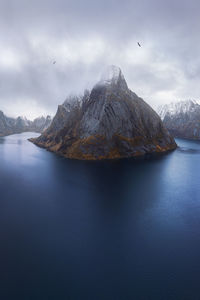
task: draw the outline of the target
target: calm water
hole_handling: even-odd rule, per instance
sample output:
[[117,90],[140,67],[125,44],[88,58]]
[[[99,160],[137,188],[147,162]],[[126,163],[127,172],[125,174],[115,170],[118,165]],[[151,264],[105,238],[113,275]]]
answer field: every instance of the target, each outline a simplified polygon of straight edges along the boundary
[[27,141],[28,137],[38,135],[28,133],[0,138],[0,299],[5,300],[34,300],[97,299],[122,300],[126,299],[163,300],[196,300],[200,298],[200,142],[176,140],[181,148],[168,155],[156,159],[136,162],[132,160],[109,162],[85,162],[68,160],[39,148]]

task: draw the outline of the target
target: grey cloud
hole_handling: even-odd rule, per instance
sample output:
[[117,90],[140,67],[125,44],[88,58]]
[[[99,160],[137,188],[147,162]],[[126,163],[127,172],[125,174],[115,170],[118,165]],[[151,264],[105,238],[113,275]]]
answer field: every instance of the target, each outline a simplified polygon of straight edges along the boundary
[[[154,0],[129,1],[109,0],[96,1],[88,0],[71,1],[57,0],[31,1],[19,0],[0,0],[0,56],[2,52],[0,59],[0,110],[1,106],[14,115],[13,103],[21,98],[21,105],[29,103],[30,99],[34,99],[39,109],[45,110],[49,113],[54,113],[58,104],[62,102],[69,93],[75,92],[79,93],[86,87],[90,87],[98,79],[99,73],[106,64],[117,64],[122,68],[129,85],[135,92],[144,97],[147,102],[154,105],[158,102],[170,101],[175,99],[168,99],[166,95],[180,97],[197,96],[198,92],[196,88],[194,93],[190,89],[200,83],[199,75],[200,65],[199,54],[200,48],[199,37],[200,21],[199,17],[200,3],[194,0],[190,1],[170,0],[166,1]],[[68,46],[70,53],[66,53],[65,61],[65,50],[59,51],[64,40]],[[5,57],[10,50],[17,58]],[[9,68],[2,67],[7,58]],[[137,41],[141,42],[142,48],[138,50]],[[160,91],[165,97],[156,96]],[[53,59],[57,61],[56,65],[52,65]],[[89,41],[88,46],[83,43]]]

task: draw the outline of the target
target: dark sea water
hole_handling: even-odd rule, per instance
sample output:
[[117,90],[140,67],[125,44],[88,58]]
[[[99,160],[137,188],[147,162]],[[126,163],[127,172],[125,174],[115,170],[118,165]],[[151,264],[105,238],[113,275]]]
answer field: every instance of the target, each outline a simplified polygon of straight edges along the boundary
[[38,147],[27,141],[28,138],[38,134],[27,133],[0,138],[0,300],[44,300],[87,299],[96,300],[100,299],[119,300],[129,299],[160,300],[200,300],[200,142],[177,140],[180,148],[170,154],[154,159],[143,161],[125,160],[110,162],[86,162],[65,159]]

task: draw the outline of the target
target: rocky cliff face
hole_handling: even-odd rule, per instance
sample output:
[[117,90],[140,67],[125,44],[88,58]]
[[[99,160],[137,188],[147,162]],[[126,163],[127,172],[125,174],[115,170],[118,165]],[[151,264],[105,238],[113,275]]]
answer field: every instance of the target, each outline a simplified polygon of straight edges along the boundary
[[82,97],[69,97],[63,104],[58,106],[58,109],[50,127],[37,139],[31,139],[31,141],[40,146],[63,155],[69,158],[94,160],[120,158],[141,156],[150,153],[154,153],[165,152],[176,148],[176,143],[162,123],[160,118],[153,109],[134,93],[129,89],[122,73],[118,67],[112,66],[94,87],[91,92],[87,91]]
[[31,129],[32,127],[32,131],[33,131],[41,133],[45,130],[50,126],[52,120],[50,116],[49,115],[46,117],[42,116],[35,119],[31,122],[30,127]]
[[161,106],[158,111],[158,112],[162,119],[164,124],[168,129],[173,136],[183,138],[196,139],[200,139],[200,106],[199,102],[193,100],[190,100],[186,101],[181,101],[176,103],[172,103],[167,105]]
[[15,121],[13,118],[10,118],[6,117],[2,111],[0,111],[0,136],[7,135],[12,133],[12,128]]
[[20,133],[28,131],[32,131],[42,133],[49,126],[51,122],[51,118],[50,116],[37,118],[33,121],[27,120],[26,118],[22,117],[14,118],[10,118],[4,115],[4,114],[1,110],[0,113],[0,136],[10,135],[11,134]]

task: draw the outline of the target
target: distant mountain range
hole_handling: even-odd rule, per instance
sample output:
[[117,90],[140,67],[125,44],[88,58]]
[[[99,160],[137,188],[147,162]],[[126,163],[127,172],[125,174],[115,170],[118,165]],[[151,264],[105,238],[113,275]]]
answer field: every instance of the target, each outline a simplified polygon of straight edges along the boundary
[[49,128],[37,139],[30,139],[37,145],[43,147],[63,155],[69,158],[94,160],[144,156],[147,154],[165,152],[176,148],[176,143],[164,126],[160,118],[154,110],[146,103],[128,88],[126,81],[120,69],[115,66],[111,66],[106,71],[99,82],[95,85],[91,91],[86,91],[83,96],[68,97],[63,104],[58,106],[57,112]]
[[47,128],[48,128],[51,123],[51,118],[50,116],[44,117],[39,117],[35,119],[32,121],[28,120],[24,117],[19,117],[15,118],[7,117],[1,110],[0,112],[0,136],[3,136],[12,134],[25,132],[30,131],[41,133]]
[[176,137],[194,139],[200,139],[200,103],[199,101],[191,100],[186,100],[188,101],[183,101],[167,104],[159,107],[158,109],[158,113],[160,116],[164,124],[172,135]]

